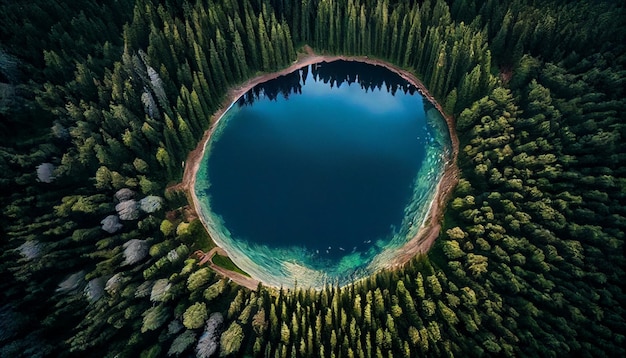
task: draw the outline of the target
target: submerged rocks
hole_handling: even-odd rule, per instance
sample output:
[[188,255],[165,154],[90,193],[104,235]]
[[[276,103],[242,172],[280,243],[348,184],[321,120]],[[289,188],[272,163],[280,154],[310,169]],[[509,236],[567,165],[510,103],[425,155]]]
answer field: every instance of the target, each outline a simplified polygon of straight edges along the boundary
[[153,213],[161,209],[163,203],[163,199],[161,197],[157,196],[150,195],[140,200],[139,204],[142,211],[143,211],[147,213]]
[[40,182],[47,183],[51,183],[55,180],[54,174],[55,166],[51,163],[43,163],[38,166],[36,170],[38,179]]
[[68,129],[63,126],[60,122],[56,121],[55,121],[54,125],[51,127],[51,131],[54,136],[59,139],[65,141],[69,140],[71,138]]
[[105,290],[111,294],[113,294],[120,286],[121,279],[121,275],[122,274],[118,273],[113,276],[107,280],[105,288]]
[[[138,201],[134,200],[135,192],[128,188],[124,188],[117,191],[114,196],[119,203],[115,206],[115,209],[118,213],[119,219],[129,221],[139,219],[140,212],[144,212],[149,214],[156,212],[162,208],[163,204],[163,200],[162,197],[150,195]],[[107,218],[109,220],[113,220],[111,217],[111,219]]]
[[99,223],[103,224],[102,225],[102,230],[103,230],[111,234],[115,233],[116,232],[122,228],[123,226],[120,222],[118,216],[114,215],[109,215]]
[[117,201],[122,202],[132,199],[135,195],[135,192],[128,188],[122,188],[115,193],[114,196]]
[[220,330],[224,320],[223,316],[220,312],[216,312],[211,315],[207,321],[204,332],[198,341],[196,348],[197,357],[207,358],[213,355],[217,350],[219,345],[220,335]]
[[119,202],[115,207],[118,215],[110,215],[101,221],[102,226],[102,230],[112,234],[119,230],[124,226],[118,220],[130,221],[139,219],[142,211],[149,214],[156,212],[162,208],[164,200],[161,197],[152,195],[145,197],[138,201],[134,199],[135,195],[136,195],[134,191],[128,188],[122,188],[115,193],[114,196],[115,200]]
[[56,292],[65,294],[66,293],[73,293],[79,290],[84,283],[85,271],[80,271],[71,275],[70,275],[58,285]]
[[134,200],[132,199],[121,202],[115,206],[115,209],[118,213],[120,219],[128,221],[137,220],[139,217],[140,212],[139,211],[139,204]]
[[89,281],[84,291],[87,298],[90,302],[94,302],[99,300],[104,294],[104,289],[105,281],[104,277],[99,277],[93,279]]
[[148,254],[149,250],[149,245],[146,240],[133,239],[123,244],[124,252],[123,254],[125,259],[122,265],[132,265],[143,260]]
[[178,260],[180,256],[179,256],[178,252],[174,249],[173,249],[169,251],[166,256],[169,261],[173,263],[174,262]]
[[106,283],[105,287],[105,291],[107,292],[111,295],[115,295],[123,285],[128,279],[123,277],[121,273],[116,273],[116,274],[109,278]]
[[35,240],[27,240],[21,245],[17,248],[20,253],[25,259],[30,260],[40,257],[41,253],[41,243]]

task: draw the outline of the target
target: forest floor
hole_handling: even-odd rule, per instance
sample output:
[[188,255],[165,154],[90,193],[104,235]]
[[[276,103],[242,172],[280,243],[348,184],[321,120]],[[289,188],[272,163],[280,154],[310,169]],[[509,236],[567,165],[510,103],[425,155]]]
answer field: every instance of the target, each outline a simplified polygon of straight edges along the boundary
[[[385,67],[394,72],[415,86],[423,96],[435,106],[444,117],[450,130],[452,153],[444,169],[444,173],[436,188],[436,192],[429,211],[429,217],[424,223],[415,237],[408,241],[398,252],[394,258],[384,266],[390,268],[403,266],[418,254],[426,253],[432,246],[439,235],[446,203],[457,183],[459,172],[456,164],[459,146],[455,123],[452,117],[445,115],[442,108],[415,75],[406,70],[388,63],[384,61],[366,56],[342,56],[317,54],[308,46],[304,46],[304,53],[299,53],[297,60],[293,62],[291,66],[280,71],[257,76],[230,90],[219,109],[215,112],[210,120],[211,125],[195,149],[190,152],[186,161],[182,182],[168,188],[168,190],[184,190],[192,197],[194,211],[199,210],[199,203],[194,190],[196,173],[204,154],[206,144],[226,111],[230,108],[231,104],[256,85],[295,71],[300,68],[320,62],[331,62],[339,60],[362,62]],[[253,282],[259,282],[233,271],[226,270],[220,267],[215,266],[216,271],[238,283],[252,289],[256,289],[256,284],[252,287]],[[246,278],[244,284],[238,282],[241,277]],[[225,250],[221,249],[220,254],[228,256]]]

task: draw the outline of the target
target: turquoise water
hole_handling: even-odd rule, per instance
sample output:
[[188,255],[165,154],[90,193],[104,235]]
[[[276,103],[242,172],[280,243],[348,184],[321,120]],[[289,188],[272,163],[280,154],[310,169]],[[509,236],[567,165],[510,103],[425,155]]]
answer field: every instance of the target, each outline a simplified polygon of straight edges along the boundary
[[384,260],[416,234],[427,212],[449,151],[449,139],[444,119],[410,84],[386,68],[357,62],[336,61],[309,66],[255,87],[234,103],[221,119],[208,143],[196,179],[195,191],[201,206],[201,214],[214,240],[228,252],[235,263],[254,277],[270,285],[290,287],[294,285],[319,287],[326,283],[345,284],[370,274],[384,265]]

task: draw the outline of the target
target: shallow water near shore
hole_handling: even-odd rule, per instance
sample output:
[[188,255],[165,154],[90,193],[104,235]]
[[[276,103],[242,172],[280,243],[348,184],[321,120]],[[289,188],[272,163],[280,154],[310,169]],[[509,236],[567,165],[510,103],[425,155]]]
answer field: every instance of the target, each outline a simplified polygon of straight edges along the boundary
[[196,174],[195,190],[201,215],[215,241],[227,251],[235,263],[255,278],[269,285],[291,287],[297,282],[300,287],[319,287],[327,283],[343,285],[372,273],[382,266],[388,255],[414,237],[426,216],[449,151],[450,143],[446,123],[437,110],[419,94],[414,86],[386,68],[358,62],[336,61],[308,66],[255,87],[235,102],[223,116],[206,145],[206,150]]

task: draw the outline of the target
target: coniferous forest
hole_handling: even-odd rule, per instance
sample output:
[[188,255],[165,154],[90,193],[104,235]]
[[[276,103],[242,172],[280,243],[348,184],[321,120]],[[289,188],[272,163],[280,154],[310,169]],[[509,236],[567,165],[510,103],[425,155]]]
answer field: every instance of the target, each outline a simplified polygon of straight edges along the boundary
[[[617,357],[626,355],[626,315],[624,238],[626,229],[626,10],[621,1],[327,0],[85,0],[8,0],[0,2],[0,258],[0,357],[92,356],[97,357],[235,356],[302,357],[533,356]],[[277,289],[261,287],[254,291],[239,286],[200,263],[195,250],[207,251],[214,245],[199,220],[187,214],[188,195],[173,185],[181,181],[183,162],[211,124],[212,115],[227,98],[228,90],[255,76],[288,67],[308,45],[317,53],[377,58],[414,73],[455,121],[460,144],[458,163],[460,179],[447,205],[441,235],[427,255],[417,256],[402,268],[383,272],[344,287]]]

